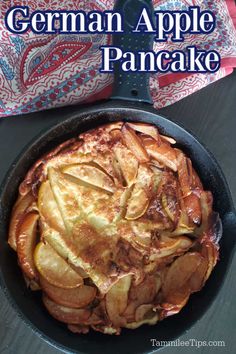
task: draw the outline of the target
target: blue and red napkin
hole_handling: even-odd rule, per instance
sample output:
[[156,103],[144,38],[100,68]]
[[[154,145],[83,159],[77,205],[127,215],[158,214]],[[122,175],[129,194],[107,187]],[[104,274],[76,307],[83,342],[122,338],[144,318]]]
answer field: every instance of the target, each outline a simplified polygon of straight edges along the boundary
[[[95,10],[113,10],[114,0],[93,0],[89,1],[73,0],[2,0],[0,4],[0,117],[32,112],[45,109],[78,103],[90,102],[109,97],[113,78],[112,75],[98,73],[101,63],[101,53],[98,47],[110,43],[110,36],[105,34],[83,35],[37,35],[30,31],[21,35],[14,35],[7,30],[4,23],[4,17],[7,10],[13,6],[29,6],[31,12],[38,10],[57,10],[61,9],[90,11]],[[199,6],[203,10],[210,10],[214,12],[217,20],[216,29],[213,33],[206,35],[187,35],[184,43],[174,43],[170,41],[166,43],[155,43],[154,47],[155,51],[166,49],[171,50],[183,50],[190,45],[194,45],[198,48],[207,50],[214,49],[218,51],[222,58],[221,69],[215,74],[153,74],[150,83],[155,108],[165,107],[195,92],[213,82],[230,74],[236,66],[236,5],[234,0],[154,0],[155,10],[184,10],[191,6]]]

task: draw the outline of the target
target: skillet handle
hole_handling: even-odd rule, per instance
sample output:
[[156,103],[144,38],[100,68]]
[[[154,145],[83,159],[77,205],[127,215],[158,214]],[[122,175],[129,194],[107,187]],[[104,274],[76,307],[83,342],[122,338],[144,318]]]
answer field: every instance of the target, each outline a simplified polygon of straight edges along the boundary
[[[131,33],[136,24],[143,8],[145,7],[149,13],[151,19],[154,17],[154,10],[152,0],[117,0],[115,6],[114,10],[122,13],[124,20],[124,28],[125,32],[121,34],[113,34],[113,46],[118,47],[124,52],[136,52],[140,50],[145,51],[149,51],[153,49],[153,34],[143,33]],[[145,102],[150,104],[154,104],[151,97],[149,84],[150,74],[148,73],[124,72],[121,68],[121,62],[114,62],[114,77],[113,92],[111,98],[114,99],[119,99],[132,101]]]

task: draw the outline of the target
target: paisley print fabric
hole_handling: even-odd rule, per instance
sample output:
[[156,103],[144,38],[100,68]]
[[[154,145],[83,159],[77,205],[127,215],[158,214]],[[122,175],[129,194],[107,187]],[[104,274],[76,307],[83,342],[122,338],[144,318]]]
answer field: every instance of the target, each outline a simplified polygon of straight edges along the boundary
[[[113,79],[112,75],[98,73],[101,63],[101,54],[99,47],[110,43],[111,39],[110,35],[36,35],[30,31],[21,35],[14,35],[7,30],[4,24],[4,15],[11,6],[22,5],[28,5],[31,11],[40,10],[56,10],[60,9],[89,11],[96,10],[111,10],[114,5],[114,0],[93,0],[89,1],[71,0],[5,0],[0,2],[0,117],[8,116],[77,103],[89,102],[109,97]],[[189,6],[199,5],[202,10],[209,9],[215,13],[217,20],[217,27],[213,34],[196,36],[188,35],[183,43],[155,43],[154,50],[167,49],[171,50],[180,49],[184,50],[188,45],[195,45],[200,49],[215,49],[220,52],[222,59],[221,69],[216,74],[156,74],[151,77],[150,84],[155,107],[160,108],[171,104],[217,80],[231,73],[236,65],[236,6],[234,0],[154,0],[155,10],[168,10],[185,9]]]

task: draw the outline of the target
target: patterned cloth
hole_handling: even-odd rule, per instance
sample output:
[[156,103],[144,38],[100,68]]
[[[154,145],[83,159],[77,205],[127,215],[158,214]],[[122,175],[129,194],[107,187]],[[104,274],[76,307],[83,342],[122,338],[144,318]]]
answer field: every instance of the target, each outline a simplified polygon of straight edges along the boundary
[[[112,10],[115,0],[20,0],[0,0],[0,117],[1,117],[82,102],[89,102],[109,97],[113,78],[112,75],[99,73],[101,58],[100,46],[108,44],[110,40],[109,35],[37,35],[31,32],[21,35],[14,35],[5,29],[4,20],[4,14],[12,5],[30,6],[31,12],[39,9],[44,10],[75,9],[87,11],[98,10]],[[215,13],[217,20],[216,30],[211,35],[187,35],[184,43],[155,43],[155,51],[163,49],[173,50],[178,49],[184,50],[187,46],[195,44],[198,48],[209,50],[214,48],[220,52],[222,59],[221,69],[216,74],[156,74],[151,77],[150,85],[155,107],[159,108],[169,105],[231,73],[236,65],[236,6],[234,0],[154,0],[155,10],[186,10],[188,6],[200,6],[202,10],[209,9]]]

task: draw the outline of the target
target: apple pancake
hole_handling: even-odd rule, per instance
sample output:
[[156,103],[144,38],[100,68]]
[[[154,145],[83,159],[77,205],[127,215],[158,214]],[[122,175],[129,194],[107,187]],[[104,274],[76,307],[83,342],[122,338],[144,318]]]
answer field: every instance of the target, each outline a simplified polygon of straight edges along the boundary
[[209,277],[218,259],[219,249],[218,245],[220,222],[219,215],[212,210],[213,200],[211,192],[205,190],[189,158],[177,147],[174,139],[160,134],[157,128],[153,125],[143,123],[115,122],[84,133],[58,146],[38,160],[26,175],[19,188],[19,196],[13,208],[10,224],[8,241],[10,246],[17,252],[19,264],[29,287],[33,290],[42,290],[43,302],[49,313],[58,320],[66,324],[70,330],[76,333],[86,333],[91,329],[107,334],[120,334],[122,328],[134,329],[144,324],[153,325],[168,316],[178,313],[186,304],[191,294],[201,289]]

